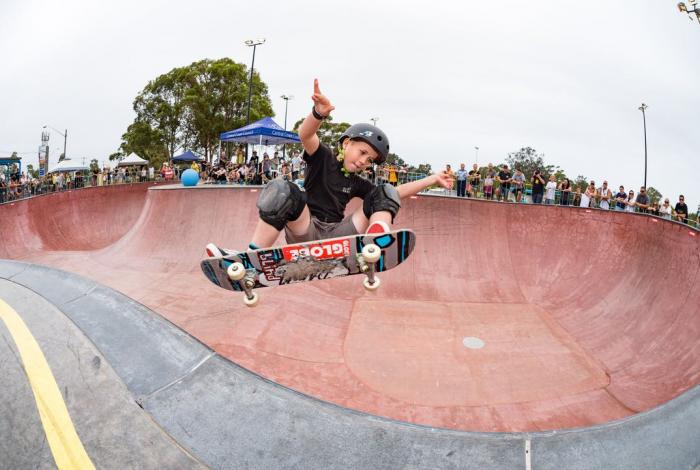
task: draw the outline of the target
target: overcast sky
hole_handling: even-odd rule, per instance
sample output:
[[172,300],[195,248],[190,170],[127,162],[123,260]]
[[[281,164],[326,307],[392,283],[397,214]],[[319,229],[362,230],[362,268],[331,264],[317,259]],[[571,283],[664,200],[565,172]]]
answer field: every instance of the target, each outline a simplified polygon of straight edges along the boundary
[[[151,78],[194,61],[227,57],[250,66],[252,50],[242,43],[247,39],[262,37],[268,41],[257,49],[255,68],[268,85],[278,124],[284,122],[284,94],[290,94],[289,125],[310,111],[313,78],[319,79],[322,90],[336,106],[335,120],[358,122],[374,117],[390,138],[393,151],[410,163],[430,162],[434,168],[475,162],[475,146],[479,146],[479,163],[504,161],[506,154],[528,145],[543,153],[546,163],[560,165],[572,178],[580,174],[637,190],[644,180],[644,150],[641,103],[647,103],[648,183],[676,202],[679,192],[684,192],[693,211],[700,202],[700,26],[677,11],[676,0],[558,2],[539,0],[524,2],[301,1],[231,2],[137,1],[103,2],[68,0],[57,2],[1,0],[0,56],[4,73],[0,74],[0,156],[20,151],[26,163],[35,163],[43,124],[68,130],[68,157],[104,160],[119,147],[121,135],[133,120],[132,100]],[[53,131],[50,143],[53,151],[62,150],[63,138]]]

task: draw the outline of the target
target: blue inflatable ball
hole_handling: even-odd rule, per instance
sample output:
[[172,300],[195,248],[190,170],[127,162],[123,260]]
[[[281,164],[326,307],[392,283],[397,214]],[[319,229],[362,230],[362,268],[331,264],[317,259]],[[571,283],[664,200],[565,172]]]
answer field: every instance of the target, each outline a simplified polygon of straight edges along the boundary
[[183,186],[196,186],[199,180],[199,175],[195,170],[191,169],[187,169],[182,173],[181,180]]

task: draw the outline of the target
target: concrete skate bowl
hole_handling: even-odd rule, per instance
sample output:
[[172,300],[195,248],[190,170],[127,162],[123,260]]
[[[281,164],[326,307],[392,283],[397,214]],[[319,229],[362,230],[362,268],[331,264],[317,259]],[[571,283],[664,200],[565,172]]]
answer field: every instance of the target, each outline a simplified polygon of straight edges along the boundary
[[0,206],[0,257],[34,262],[84,275],[118,290],[159,313],[235,363],[281,385],[340,406],[404,422],[458,430],[514,432],[579,428],[605,423],[656,408],[700,383],[700,236],[686,226],[646,216],[568,208],[520,205],[425,196],[405,200],[396,224],[416,231],[416,249],[405,264],[381,275],[382,287],[376,292],[366,292],[357,277],[262,290],[259,307],[245,308],[240,294],[231,294],[208,283],[198,265],[207,241],[236,249],[247,245],[256,222],[257,188],[210,187],[178,188],[128,185],[43,196]]

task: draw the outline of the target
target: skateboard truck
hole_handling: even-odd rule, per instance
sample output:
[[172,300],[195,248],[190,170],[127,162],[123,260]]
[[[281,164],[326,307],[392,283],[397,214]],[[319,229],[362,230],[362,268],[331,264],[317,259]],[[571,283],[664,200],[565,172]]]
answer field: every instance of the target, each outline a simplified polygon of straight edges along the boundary
[[381,250],[376,244],[368,244],[363,247],[361,254],[357,257],[360,268],[360,271],[366,275],[365,279],[363,281],[363,286],[368,290],[373,291],[379,288],[380,284],[380,279],[375,274],[376,263],[381,257]]
[[232,281],[237,282],[240,287],[245,291],[245,295],[244,302],[246,306],[253,307],[257,305],[259,298],[257,293],[252,291],[255,284],[253,279],[246,277],[247,272],[241,263],[232,263],[227,269],[227,274]]

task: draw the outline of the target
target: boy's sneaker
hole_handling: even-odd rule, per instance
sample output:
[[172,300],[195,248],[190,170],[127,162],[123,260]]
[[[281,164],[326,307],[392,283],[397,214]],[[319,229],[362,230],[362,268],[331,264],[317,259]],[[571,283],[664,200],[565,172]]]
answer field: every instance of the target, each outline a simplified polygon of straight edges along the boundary
[[370,234],[385,233],[389,232],[391,230],[389,226],[389,225],[382,221],[376,221],[372,223],[371,223],[367,229],[366,234]]
[[[229,255],[235,255],[242,252],[237,250],[225,249],[220,248],[212,243],[206,245],[205,249],[207,256],[212,257],[223,257]],[[253,250],[259,249],[253,243],[249,243],[248,249]]]
[[227,255],[231,255],[239,253],[237,252],[239,251],[222,249],[212,243],[206,244],[205,250],[208,257],[223,257]]

